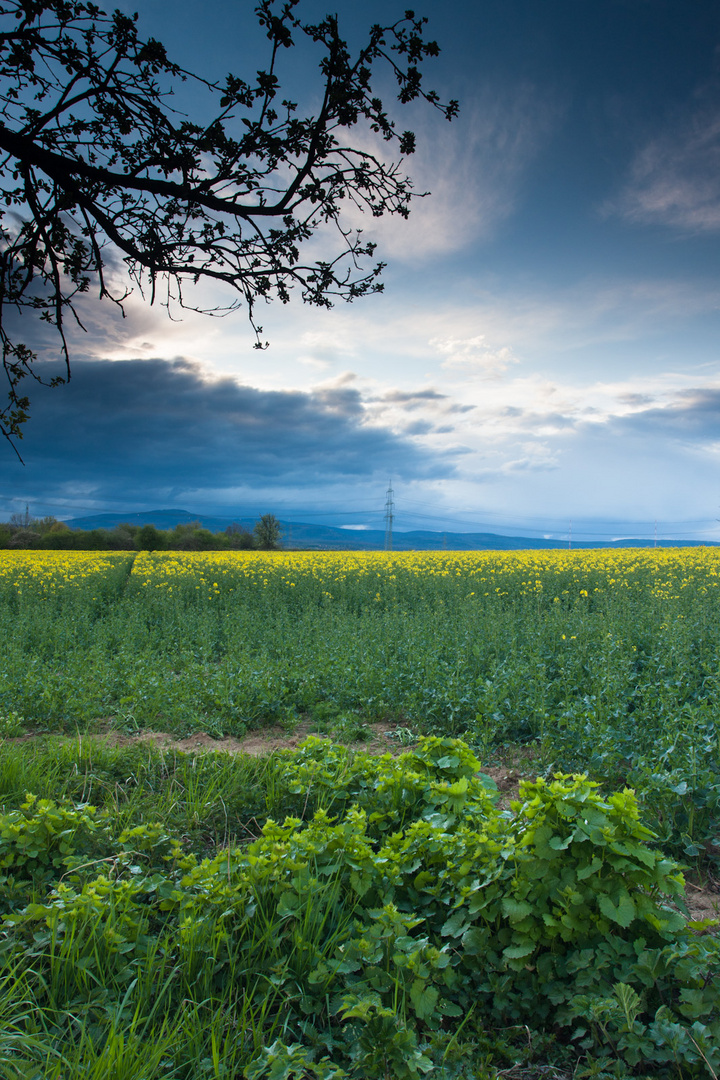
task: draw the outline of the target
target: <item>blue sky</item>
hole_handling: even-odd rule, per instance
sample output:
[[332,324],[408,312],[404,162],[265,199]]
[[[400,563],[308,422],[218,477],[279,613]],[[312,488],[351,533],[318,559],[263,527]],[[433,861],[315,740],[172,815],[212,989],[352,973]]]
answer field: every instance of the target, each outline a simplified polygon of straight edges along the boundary
[[[258,354],[242,311],[221,320],[188,314],[178,323],[134,296],[123,321],[106,305],[87,306],[88,333],[73,338],[76,362],[69,387],[35,394],[35,414],[22,445],[24,469],[4,450],[1,514],[22,508],[65,516],[174,506],[223,514],[275,512],[282,517],[356,526],[381,526],[388,476],[396,489],[397,527],[522,532],[581,538],[653,534],[720,540],[720,9],[714,0],[486,0],[482,3],[431,0],[418,8],[443,51],[426,76],[443,98],[460,98],[460,116],[451,124],[419,107],[397,108],[398,126],[416,130],[419,150],[406,164],[418,190],[433,193],[417,203],[410,220],[352,221],[378,242],[378,253],[387,263],[384,294],[323,312],[294,303],[269,305],[260,318],[271,349]],[[182,63],[207,75],[254,71],[263,61],[251,3],[143,0],[140,24]],[[402,13],[403,5],[337,0],[334,6],[351,39],[372,23]],[[310,110],[317,84],[313,56],[297,52],[286,75],[291,92]],[[303,0],[301,12],[322,16],[327,5]]]

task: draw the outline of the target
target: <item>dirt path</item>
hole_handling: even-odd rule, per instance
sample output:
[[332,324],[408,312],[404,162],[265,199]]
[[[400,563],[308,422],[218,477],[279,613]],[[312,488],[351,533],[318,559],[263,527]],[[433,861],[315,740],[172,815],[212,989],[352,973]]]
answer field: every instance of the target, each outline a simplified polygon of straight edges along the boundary
[[[279,725],[252,732],[238,738],[227,736],[219,739],[202,732],[178,740],[166,732],[145,730],[135,735],[128,735],[111,728],[96,737],[104,739],[113,745],[126,746],[146,742],[163,749],[177,750],[187,753],[220,752],[258,756],[282,749],[295,749],[310,735],[332,738],[332,734],[324,735],[314,730],[310,722],[303,722],[290,734]],[[365,740],[345,743],[349,749],[377,755],[389,753],[395,756],[412,749],[417,742],[407,738],[406,729],[391,723],[379,722],[365,724],[370,736]],[[482,771],[496,782],[501,798],[501,805],[508,806],[511,800],[518,797],[521,776],[515,768],[483,766]]]

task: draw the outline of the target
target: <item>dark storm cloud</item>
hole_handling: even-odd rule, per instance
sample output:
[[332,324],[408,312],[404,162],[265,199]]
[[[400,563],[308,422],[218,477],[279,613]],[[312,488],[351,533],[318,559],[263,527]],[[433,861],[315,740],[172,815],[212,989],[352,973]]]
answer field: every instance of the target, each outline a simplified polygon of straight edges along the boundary
[[363,426],[364,410],[360,391],[347,384],[311,392],[262,390],[237,384],[232,378],[207,378],[199,366],[183,359],[115,362],[92,361],[75,364],[70,386],[34,393],[33,415],[20,448],[27,467],[15,466],[6,450],[6,478],[12,468],[13,487],[35,498],[61,494],[81,499],[145,502],[180,500],[185,492],[209,492],[219,500],[223,490],[242,488],[266,490],[276,486],[309,488],[322,483],[357,482],[391,466],[396,474],[411,478],[449,476],[454,470],[450,458],[427,453],[385,427]]

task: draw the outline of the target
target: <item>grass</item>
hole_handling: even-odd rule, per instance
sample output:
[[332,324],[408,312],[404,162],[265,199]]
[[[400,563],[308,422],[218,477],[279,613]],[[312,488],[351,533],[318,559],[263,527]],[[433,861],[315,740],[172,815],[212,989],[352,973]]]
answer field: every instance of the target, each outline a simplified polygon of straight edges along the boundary
[[257,835],[267,816],[283,817],[288,810],[282,793],[275,794],[276,758],[205,754],[194,756],[140,744],[128,747],[113,746],[101,740],[80,737],[74,740],[47,736],[18,743],[0,742],[0,804],[4,811],[19,808],[29,790],[42,798],[92,804],[111,813],[119,831],[160,818],[171,831],[185,838],[193,851],[204,854],[227,843]]

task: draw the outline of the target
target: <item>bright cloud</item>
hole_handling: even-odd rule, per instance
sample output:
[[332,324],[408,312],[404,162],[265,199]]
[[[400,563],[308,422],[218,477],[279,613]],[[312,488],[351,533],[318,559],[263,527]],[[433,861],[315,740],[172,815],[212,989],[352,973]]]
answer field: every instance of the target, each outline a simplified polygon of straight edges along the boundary
[[481,334],[470,338],[431,339],[429,345],[444,356],[441,366],[447,369],[456,370],[471,375],[477,375],[489,379],[496,378],[504,374],[510,366],[518,362],[509,347],[503,346],[493,349],[485,342],[485,335]]

